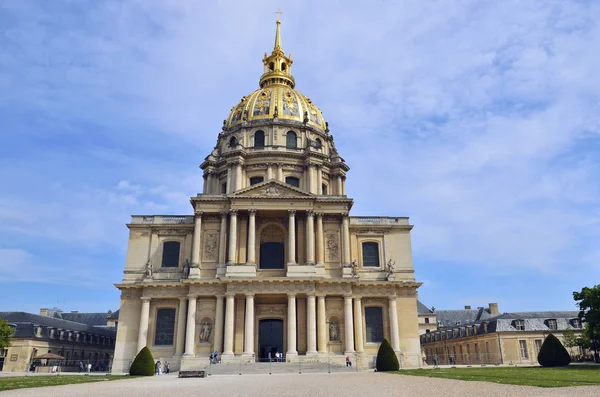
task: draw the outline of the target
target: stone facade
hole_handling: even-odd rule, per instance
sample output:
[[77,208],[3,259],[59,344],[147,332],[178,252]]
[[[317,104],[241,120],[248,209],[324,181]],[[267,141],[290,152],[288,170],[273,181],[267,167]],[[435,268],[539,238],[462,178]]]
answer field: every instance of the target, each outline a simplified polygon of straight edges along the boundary
[[285,57],[279,45],[279,24],[278,20],[276,45],[271,56],[265,55],[265,71],[260,82],[261,90],[243,98],[224,122],[215,147],[202,164],[204,191],[191,199],[194,215],[174,216],[134,216],[128,226],[130,233],[123,281],[116,286],[122,291],[113,372],[126,372],[130,362],[142,347],[148,346],[155,357],[169,362],[172,369],[206,366],[210,352],[217,351],[224,361],[242,360],[249,361],[265,358],[266,344],[261,341],[261,324],[268,320],[281,325],[283,343],[278,346],[288,362],[305,356],[317,360],[353,358],[370,362],[383,338],[388,338],[397,354],[408,357],[405,366],[418,366],[420,348],[416,290],[421,284],[415,281],[410,238],[411,225],[406,217],[349,217],[354,200],[346,196],[346,172],[350,169],[337,152],[327,124],[312,102],[294,89],[290,57]]

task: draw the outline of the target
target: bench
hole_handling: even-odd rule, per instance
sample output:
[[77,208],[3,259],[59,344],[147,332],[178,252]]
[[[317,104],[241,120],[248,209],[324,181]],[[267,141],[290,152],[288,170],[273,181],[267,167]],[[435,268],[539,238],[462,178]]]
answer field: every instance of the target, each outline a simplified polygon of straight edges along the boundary
[[205,378],[206,376],[206,371],[202,370],[198,370],[194,371],[179,371],[178,377],[181,378],[189,378],[194,377]]

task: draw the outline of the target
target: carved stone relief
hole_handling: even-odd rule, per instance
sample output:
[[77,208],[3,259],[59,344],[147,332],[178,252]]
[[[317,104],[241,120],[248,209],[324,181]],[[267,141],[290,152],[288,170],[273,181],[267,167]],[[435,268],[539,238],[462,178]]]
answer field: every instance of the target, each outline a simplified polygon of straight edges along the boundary
[[194,231],[191,229],[159,229],[155,232],[159,235],[185,235],[189,233],[191,233]]
[[267,227],[261,231],[260,238],[260,243],[271,242],[285,242],[285,237],[284,233],[281,228],[276,226],[272,225]]
[[339,233],[326,233],[326,262],[337,262],[340,260],[339,253]]
[[257,314],[260,315],[284,315],[285,313],[285,307],[282,305],[272,306],[274,305],[258,305],[257,308]]
[[204,238],[205,242],[203,252],[203,261],[209,262],[213,262],[217,260],[218,253],[217,248],[218,250],[218,245],[219,233],[215,231],[208,231],[204,233]]

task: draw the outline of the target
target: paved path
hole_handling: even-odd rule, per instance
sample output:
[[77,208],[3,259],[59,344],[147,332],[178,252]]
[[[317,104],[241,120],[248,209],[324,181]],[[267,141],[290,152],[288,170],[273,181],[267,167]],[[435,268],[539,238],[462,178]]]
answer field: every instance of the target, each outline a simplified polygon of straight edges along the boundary
[[113,396],[142,397],[162,397],[174,395],[178,397],[197,396],[209,397],[268,396],[286,397],[290,396],[331,397],[399,396],[476,397],[518,397],[552,397],[559,396],[596,397],[600,396],[600,386],[589,386],[573,388],[557,388],[551,389],[477,382],[473,382],[366,372],[359,373],[315,374],[247,375],[224,375],[205,378],[179,379],[174,375],[164,375],[159,377],[143,378],[62,386],[14,390],[0,393],[1,397],[16,396],[85,396],[104,397]]

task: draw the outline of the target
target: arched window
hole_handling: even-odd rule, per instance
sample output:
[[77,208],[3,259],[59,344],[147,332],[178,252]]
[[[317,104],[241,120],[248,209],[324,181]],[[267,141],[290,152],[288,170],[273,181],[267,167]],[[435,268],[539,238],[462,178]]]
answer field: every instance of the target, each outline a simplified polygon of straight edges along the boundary
[[375,342],[375,343],[383,341],[383,312],[381,307],[365,307],[366,342]]
[[281,69],[284,73],[286,70],[286,64],[287,63],[283,62],[281,64]]
[[321,149],[322,147],[322,142],[318,137],[315,141],[315,146],[317,149]]
[[260,131],[256,131],[254,137],[254,147],[261,148],[265,146],[265,136],[264,132],[259,130]]
[[175,317],[176,309],[172,308],[162,308],[157,310],[156,315],[156,321],[155,334],[154,345],[173,345],[174,334],[175,324]]
[[297,136],[295,132],[291,131],[289,131],[286,136],[286,148],[297,148]]
[[179,242],[170,241],[163,244],[162,267],[179,267],[180,246]]
[[264,177],[260,176],[261,177],[254,177],[250,178],[250,185],[254,185],[260,183],[264,181]]
[[221,194],[226,194],[227,192],[227,184],[226,182],[221,184]]
[[229,147],[233,147],[237,146],[238,143],[236,137],[231,137],[229,141]]
[[275,63],[271,62],[269,64],[269,71],[272,72],[274,71],[274,64]]
[[327,195],[328,194],[327,190],[327,186],[326,184],[322,184],[322,193],[323,195]]
[[286,184],[293,185],[291,186],[299,187],[299,182],[300,184],[299,178],[293,177],[286,177],[285,180]]
[[379,259],[378,244],[373,242],[366,242],[362,244],[362,251],[363,267],[379,267],[380,265]]

